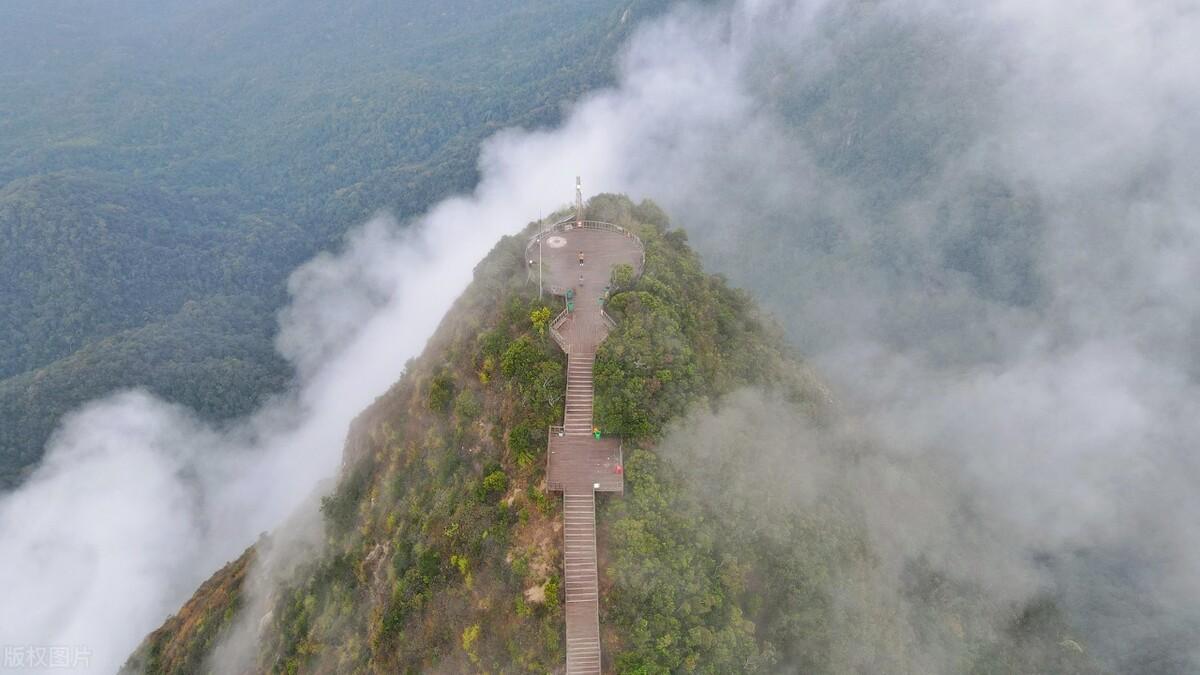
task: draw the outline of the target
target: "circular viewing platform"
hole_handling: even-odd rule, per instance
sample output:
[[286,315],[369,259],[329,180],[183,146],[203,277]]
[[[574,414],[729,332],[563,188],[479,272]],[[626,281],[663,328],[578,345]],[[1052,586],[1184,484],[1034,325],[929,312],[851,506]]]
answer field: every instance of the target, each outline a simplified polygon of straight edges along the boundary
[[[526,247],[526,258],[533,280],[537,280],[540,265],[541,282],[544,289],[555,295],[565,296],[568,289],[574,289],[574,294],[580,297],[597,297],[603,294],[609,284],[612,269],[618,264],[627,264],[633,268],[636,276],[640,274],[644,265],[644,247],[639,237],[626,228],[599,221],[580,221],[572,220],[556,224],[532,237]],[[583,265],[578,264],[581,251],[584,257]]]

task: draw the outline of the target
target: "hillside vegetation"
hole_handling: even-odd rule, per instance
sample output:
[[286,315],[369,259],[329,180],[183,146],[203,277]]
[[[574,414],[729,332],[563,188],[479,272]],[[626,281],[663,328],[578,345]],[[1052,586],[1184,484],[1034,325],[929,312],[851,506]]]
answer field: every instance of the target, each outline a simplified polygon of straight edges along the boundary
[[[882,591],[877,554],[851,501],[828,498],[803,503],[744,488],[746,468],[759,454],[784,462],[796,449],[757,447],[756,427],[727,426],[721,452],[704,452],[672,440],[751,388],[787,414],[819,427],[836,414],[822,385],[784,347],[774,328],[747,296],[703,271],[681,230],[671,229],[658,207],[607,194],[590,200],[587,215],[635,229],[646,243],[646,271],[637,281],[618,268],[609,308],[619,324],[597,356],[597,408],[602,428],[625,435],[626,494],[601,498],[599,519],[603,643],[609,670],[623,673],[728,672],[930,672],[926,654],[936,652],[949,672],[1006,673],[1095,671],[1049,599],[1017,608],[990,608],[977,590],[948,578],[923,561],[912,561],[904,594],[920,614],[902,613]],[[262,580],[270,594],[257,605],[241,592],[246,558],[217,573],[179,613],[149,637],[125,667],[130,672],[201,672],[214,666],[205,661],[234,630],[263,631],[246,670],[257,672],[553,672],[562,665],[561,514],[558,498],[544,493],[546,427],[562,418],[565,359],[546,332],[544,308],[557,311],[558,301],[538,298],[527,278],[523,237],[505,237],[475,270],[475,280],[450,311],[423,353],[392,388],[356,420],[346,447],[344,468],[336,489],[321,501],[323,535],[315,553]]]
[[0,489],[16,485],[40,457],[44,443],[64,412],[116,388],[142,386],[213,419],[243,414],[286,383],[292,373],[272,351],[275,312],[286,301],[285,280],[290,271],[320,251],[335,247],[345,231],[384,208],[404,221],[444,197],[474,187],[479,144],[495,130],[512,126],[536,127],[557,122],[564,103],[611,80],[613,55],[639,18],[666,5],[665,0],[501,3],[459,0],[437,4],[367,0],[336,6],[314,0],[259,3],[251,10],[227,0],[108,3],[101,5],[20,0],[7,4],[0,30],[0,261]]

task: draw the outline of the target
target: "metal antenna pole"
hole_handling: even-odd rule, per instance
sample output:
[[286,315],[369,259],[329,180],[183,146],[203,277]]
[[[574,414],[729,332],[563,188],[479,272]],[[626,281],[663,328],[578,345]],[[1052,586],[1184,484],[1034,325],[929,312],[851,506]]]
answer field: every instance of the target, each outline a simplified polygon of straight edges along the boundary
[[539,252],[538,264],[539,272],[539,301],[543,296],[543,267],[542,240],[540,236],[538,240]]
[[580,176],[576,176],[576,215],[577,227],[582,227],[583,223],[583,212],[582,193]]

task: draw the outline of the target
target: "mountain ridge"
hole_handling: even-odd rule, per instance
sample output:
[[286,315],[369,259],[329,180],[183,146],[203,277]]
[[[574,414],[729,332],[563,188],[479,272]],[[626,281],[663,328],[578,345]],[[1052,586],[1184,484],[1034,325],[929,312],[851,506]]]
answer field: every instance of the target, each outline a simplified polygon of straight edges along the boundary
[[[597,423],[607,432],[626,433],[626,496],[600,500],[598,523],[604,672],[835,672],[900,663],[893,672],[919,672],[924,650],[945,649],[969,673],[1017,673],[1031,664],[1052,665],[1059,672],[1098,672],[1082,653],[1058,645],[1071,635],[1051,601],[1015,612],[1015,634],[992,630],[980,592],[944,579],[934,567],[911,567],[915,592],[943,594],[922,620],[894,616],[886,598],[852,610],[835,599],[841,595],[880,592],[876,557],[853,509],[831,497],[809,504],[781,504],[739,487],[762,448],[736,439],[715,454],[677,447],[680,434],[746,402],[821,427],[830,421],[829,392],[790,351],[745,294],[704,273],[697,258],[655,205],[602,194],[588,202],[588,217],[632,228],[646,241],[646,274],[608,303],[618,326],[597,352]],[[285,671],[348,672],[553,672],[562,664],[561,514],[544,489],[545,429],[561,419],[565,360],[544,329],[548,306],[529,282],[524,237],[505,237],[475,269],[475,278],[399,381],[355,420],[347,439],[344,465],[336,488],[321,500],[321,524],[294,556],[270,536],[210,580],[183,610],[147,639],[125,665],[125,672]],[[235,581],[261,546],[274,552],[244,579],[255,578],[249,598]],[[750,426],[718,427],[709,437],[753,438],[762,421],[749,418]],[[778,460],[793,452],[782,446],[766,454]]]

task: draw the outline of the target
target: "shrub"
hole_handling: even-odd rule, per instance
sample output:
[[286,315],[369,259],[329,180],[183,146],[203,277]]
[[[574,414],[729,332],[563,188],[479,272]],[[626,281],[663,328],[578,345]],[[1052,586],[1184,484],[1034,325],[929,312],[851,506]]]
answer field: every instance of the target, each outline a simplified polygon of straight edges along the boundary
[[502,469],[497,469],[484,477],[480,484],[477,494],[480,500],[485,502],[494,500],[505,493],[508,487],[508,480],[507,476]]
[[635,273],[633,267],[627,264],[620,264],[613,267],[611,278],[611,284],[613,289],[629,289],[633,284]]
[[481,629],[479,624],[474,624],[465,628],[461,636],[461,644],[463,649],[469,656],[473,662],[477,662],[478,658],[474,649],[474,645],[480,634]]
[[452,378],[449,373],[443,371],[432,378],[428,395],[428,405],[431,411],[441,413],[447,413],[454,398],[454,383]]
[[455,414],[462,422],[469,422],[478,418],[482,411],[482,406],[479,400],[471,390],[465,388],[458,396],[455,400]]
[[513,455],[518,457],[525,454],[532,455],[535,448],[536,437],[533,431],[528,424],[522,422],[511,428],[507,436],[507,444],[510,451]]
[[485,358],[489,357],[493,358],[498,357],[504,352],[507,346],[507,340],[504,334],[499,330],[494,329],[483,332],[479,335],[478,340],[480,352]]
[[547,607],[552,609],[558,607],[560,602],[560,583],[559,579],[556,575],[549,578],[545,585],[545,603]]
[[511,343],[505,351],[501,359],[501,371],[504,376],[511,379],[516,379],[520,381],[534,371],[540,359],[539,351],[526,336]]

